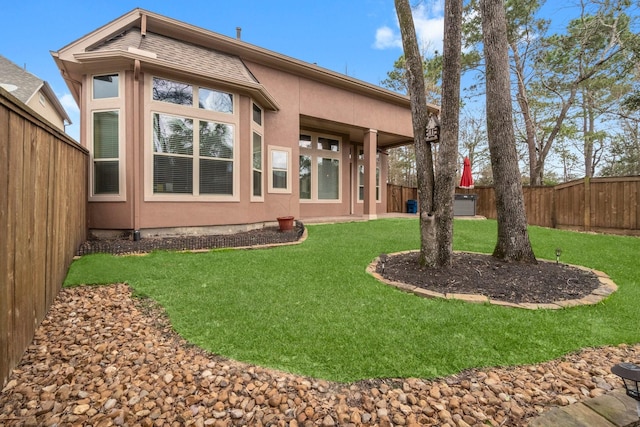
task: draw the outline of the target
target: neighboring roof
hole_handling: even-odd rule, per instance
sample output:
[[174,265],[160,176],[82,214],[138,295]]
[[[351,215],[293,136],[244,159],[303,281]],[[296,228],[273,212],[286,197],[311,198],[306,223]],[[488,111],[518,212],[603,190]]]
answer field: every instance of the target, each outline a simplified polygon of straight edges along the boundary
[[71,120],[48,83],[23,69],[6,58],[0,55],[0,85],[25,104],[29,102],[38,91],[42,91],[58,114],[63,120],[70,124]]

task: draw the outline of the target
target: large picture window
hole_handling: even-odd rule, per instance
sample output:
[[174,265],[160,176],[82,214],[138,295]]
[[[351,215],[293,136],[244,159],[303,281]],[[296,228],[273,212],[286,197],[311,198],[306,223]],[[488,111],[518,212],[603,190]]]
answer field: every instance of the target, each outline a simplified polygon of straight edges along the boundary
[[148,164],[152,170],[148,176],[151,182],[147,187],[147,195],[157,200],[188,200],[188,198],[206,198],[206,200],[226,200],[237,195],[236,134],[237,124],[236,120],[233,94],[222,91],[191,84],[158,77],[150,77],[151,119],[150,158]]
[[299,161],[299,194],[301,201],[317,201],[324,202],[341,200],[341,138],[332,136],[316,134],[311,132],[302,132],[299,141],[300,154]]
[[[154,163],[153,190],[155,194],[165,193],[173,193],[199,195],[233,195],[233,175],[234,129],[231,125],[168,115],[159,113],[153,113],[153,139]],[[198,123],[198,133],[194,135],[194,121]]]

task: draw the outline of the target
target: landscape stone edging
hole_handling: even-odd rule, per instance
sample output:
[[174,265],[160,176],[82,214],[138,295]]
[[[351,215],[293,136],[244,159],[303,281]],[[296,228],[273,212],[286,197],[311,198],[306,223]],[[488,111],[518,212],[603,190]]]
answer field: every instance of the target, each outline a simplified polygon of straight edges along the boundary
[[[613,282],[607,274],[601,271],[577,265],[564,264],[568,266],[591,272],[596,275],[600,283],[599,287],[593,290],[590,294],[578,299],[556,301],[552,303],[514,303],[498,300],[493,300],[486,296],[477,294],[445,293],[441,293],[422,288],[417,286],[386,279],[376,272],[376,268],[380,257],[377,257],[367,266],[366,271],[376,279],[388,285],[423,298],[431,298],[454,299],[472,303],[487,303],[501,306],[532,310],[543,309],[555,310],[582,305],[591,305],[599,303],[618,289],[617,285]],[[410,250],[387,254],[390,256],[416,252],[415,250]],[[549,260],[539,259],[540,262],[554,262]]]

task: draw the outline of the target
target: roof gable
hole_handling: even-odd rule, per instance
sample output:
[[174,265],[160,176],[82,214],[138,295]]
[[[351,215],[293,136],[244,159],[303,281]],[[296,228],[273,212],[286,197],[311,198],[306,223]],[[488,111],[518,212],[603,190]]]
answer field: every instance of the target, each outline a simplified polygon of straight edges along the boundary
[[140,28],[133,27],[111,39],[91,48],[91,52],[122,51],[139,50],[153,54],[160,61],[203,70],[212,77],[221,80],[235,79],[248,84],[255,84],[259,83],[244,64],[239,57],[203,47],[151,32],[147,32],[143,35]]

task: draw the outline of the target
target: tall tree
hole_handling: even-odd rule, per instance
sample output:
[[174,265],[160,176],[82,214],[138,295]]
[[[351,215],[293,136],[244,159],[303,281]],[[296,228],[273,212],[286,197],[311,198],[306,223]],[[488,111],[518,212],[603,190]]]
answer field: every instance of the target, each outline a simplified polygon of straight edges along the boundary
[[423,63],[418,45],[411,9],[408,0],[395,0],[396,11],[398,16],[405,56],[407,80],[411,105],[417,172],[421,238],[420,263],[428,267],[433,267],[447,265],[451,263],[453,227],[453,196],[455,185],[455,163],[457,155],[460,70],[460,46],[462,11],[462,0],[446,0],[445,5],[445,31],[443,62],[443,73],[449,80],[443,81],[442,130],[440,137],[440,154],[438,158],[438,172],[437,179],[434,164],[434,151],[430,142],[426,141],[426,130],[429,120],[426,95]]
[[600,173],[604,176],[640,175],[640,111],[636,112],[630,112],[626,117],[618,119],[619,127],[619,133],[612,138],[610,151],[610,155],[605,158],[605,162]]
[[[574,107],[581,122],[580,131],[582,135],[585,176],[592,176],[599,157],[598,149],[605,135],[596,129],[597,116],[606,110],[605,105],[618,96],[636,62],[634,50],[639,38],[630,31],[631,20],[625,11],[629,5],[626,0],[581,2],[580,17],[571,21],[565,34],[555,34],[543,40],[544,49],[540,51],[536,64],[537,80],[531,87],[536,92],[541,105],[545,106],[546,113],[541,109],[538,115],[540,134],[538,138],[540,150],[546,154],[551,145],[563,133],[563,128],[571,118],[571,111]],[[541,180],[544,164],[544,157],[532,171],[536,180]]]
[[512,102],[510,92],[510,82],[509,59],[506,18],[503,0],[480,0],[480,6],[485,60],[487,128],[496,199],[498,230],[498,239],[492,256],[505,260],[535,263],[536,261],[528,236],[526,215],[521,184],[512,114]]
[[[436,51],[431,59],[423,56],[423,72],[425,83],[425,90],[427,102],[435,104],[439,104],[441,100],[442,57]],[[387,72],[387,78],[382,81],[381,85],[397,92],[407,94],[409,89],[408,85],[406,59],[404,55],[402,55],[395,61],[393,70]]]
[[416,35],[412,13],[408,0],[394,0],[400,28],[405,56],[408,86],[411,106],[415,153],[418,190],[418,198],[420,217],[420,234],[421,242],[419,263],[428,267],[435,267],[437,263],[436,225],[434,207],[435,174],[434,170],[433,153],[431,143],[426,141],[426,133],[429,117],[426,98],[422,62]]
[[450,265],[453,248],[453,204],[455,189],[456,165],[458,153],[460,110],[460,85],[461,63],[463,0],[445,0],[443,53],[442,60],[442,86],[441,123],[440,148],[438,152],[435,188],[436,216],[438,223],[437,231],[438,251],[438,266]]
[[[545,0],[505,0],[508,42],[511,59],[512,83],[514,87],[514,106],[523,130],[519,138],[526,146],[530,185],[542,185],[546,162],[555,141],[564,134],[567,120],[582,114],[582,110],[573,111],[577,103],[580,109],[586,105],[581,99],[581,89],[591,81],[606,78],[617,83],[619,78],[630,75],[630,68],[639,62],[633,57],[633,51],[638,49],[638,35],[631,30],[634,23],[627,11],[634,6],[627,0],[583,0],[579,2],[579,17],[570,22],[565,32],[547,36],[549,22],[536,16]],[[470,52],[478,48],[482,42],[480,16],[477,12],[479,0],[470,0],[467,4],[467,22],[465,29],[466,49]],[[586,162],[591,164],[586,170],[593,169],[594,153],[590,154],[592,134],[587,123],[583,147]],[[603,88],[614,90],[617,85]],[[586,114],[594,114],[596,110],[592,109]],[[586,128],[582,126],[579,133]]]

